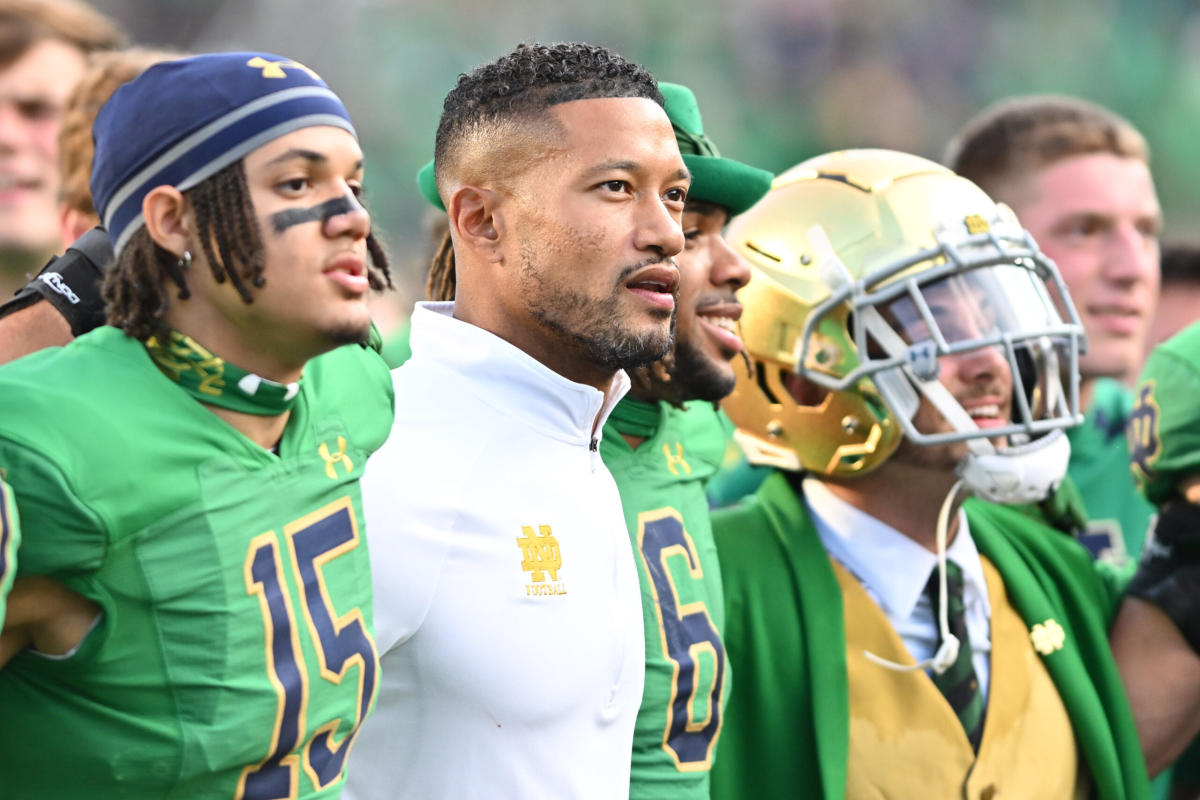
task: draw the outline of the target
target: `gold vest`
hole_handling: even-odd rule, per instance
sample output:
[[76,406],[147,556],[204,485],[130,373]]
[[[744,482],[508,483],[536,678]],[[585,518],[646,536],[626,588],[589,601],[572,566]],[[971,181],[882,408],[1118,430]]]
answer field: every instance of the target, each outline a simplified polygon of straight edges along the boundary
[[1024,622],[1008,600],[1002,580],[991,562],[982,558],[991,612],[991,666],[984,728],[978,756],[973,752],[958,717],[924,670],[897,672],[873,663],[863,655],[864,649],[895,663],[912,665],[914,660],[880,608],[844,566],[832,562],[843,594],[848,669],[850,734],[846,787],[849,800],[882,799],[940,800],[944,798],[1069,800],[1085,796],[1086,784],[1077,765],[1077,749],[1070,721],[1053,681],[1035,651]]

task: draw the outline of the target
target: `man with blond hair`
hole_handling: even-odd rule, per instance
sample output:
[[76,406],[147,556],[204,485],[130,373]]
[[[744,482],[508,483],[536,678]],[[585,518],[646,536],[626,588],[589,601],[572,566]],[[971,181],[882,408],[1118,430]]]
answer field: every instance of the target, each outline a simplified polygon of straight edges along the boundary
[[[60,233],[60,126],[73,91],[88,69],[88,60],[122,45],[124,36],[112,22],[86,5],[69,0],[0,0],[0,245],[0,304],[5,304],[56,249],[75,240]],[[0,308],[0,363],[46,346],[64,344],[86,328],[67,318],[41,298],[53,299],[47,291],[26,291],[23,297]],[[86,193],[91,161],[91,122],[103,101],[117,87],[114,83],[87,114],[83,136],[71,136],[69,143],[86,137],[86,156],[77,168],[76,191]],[[67,292],[59,291],[53,297],[81,297],[68,283]],[[95,275],[89,275],[91,292],[97,296]],[[30,285],[49,290],[51,284],[36,281]],[[94,304],[93,318],[100,314],[99,304]],[[149,64],[142,64],[127,80]]]
[[1079,312],[1089,342],[1081,361],[1081,404],[1087,418],[1069,434],[1072,452],[1068,475],[1078,487],[1091,520],[1085,542],[1095,554],[1120,562],[1140,554],[1152,508],[1136,491],[1128,470],[1129,456],[1123,433],[1132,407],[1131,385],[1140,370],[1159,284],[1159,245],[1161,213],[1149,167],[1149,151],[1144,138],[1128,121],[1109,110],[1078,98],[1055,96],[1025,96],[999,101],[968,122],[948,146],[945,164],[982,187],[990,196],[1010,206],[1047,256],[1056,263]]
[[0,3],[0,298],[7,299],[59,246],[57,207],[59,193],[57,155],[59,125],[66,100],[83,74],[88,53],[120,47],[125,37],[113,22],[86,5],[70,0],[5,0]]

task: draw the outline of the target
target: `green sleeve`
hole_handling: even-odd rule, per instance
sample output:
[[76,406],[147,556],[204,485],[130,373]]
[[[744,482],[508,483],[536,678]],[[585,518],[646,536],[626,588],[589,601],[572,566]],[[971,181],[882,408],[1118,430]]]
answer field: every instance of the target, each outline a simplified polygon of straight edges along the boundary
[[[24,536],[19,551],[19,573],[49,575],[90,571],[99,567],[103,561],[107,546],[106,527],[96,513],[77,497],[63,471],[42,454],[7,440],[0,440],[0,467],[15,497]],[[120,469],[120,459],[114,455],[113,469]]]
[[385,361],[390,368],[397,368],[411,357],[410,335],[411,323],[407,320],[402,324],[387,337],[382,340],[382,347],[380,351]]

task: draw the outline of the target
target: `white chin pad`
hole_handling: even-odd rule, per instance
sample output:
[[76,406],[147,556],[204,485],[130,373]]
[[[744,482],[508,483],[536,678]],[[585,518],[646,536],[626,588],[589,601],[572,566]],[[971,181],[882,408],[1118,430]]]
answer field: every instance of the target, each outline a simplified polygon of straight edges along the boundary
[[988,453],[969,452],[958,466],[957,473],[977,495],[988,501],[1004,504],[1018,504],[1042,501],[1054,491],[1065,476],[1070,455],[1070,445],[1063,430],[1055,430],[1031,442]]

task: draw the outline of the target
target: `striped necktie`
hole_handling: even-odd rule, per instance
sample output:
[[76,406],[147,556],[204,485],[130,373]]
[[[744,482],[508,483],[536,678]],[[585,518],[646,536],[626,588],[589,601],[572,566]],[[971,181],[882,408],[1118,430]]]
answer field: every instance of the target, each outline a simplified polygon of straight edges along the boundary
[[[973,749],[977,752],[982,734],[984,715],[984,701],[973,665],[973,653],[966,624],[963,590],[963,575],[961,567],[948,559],[946,563],[948,601],[947,608],[948,631],[959,639],[960,644],[956,661],[943,674],[931,673],[933,682],[946,698],[962,724]],[[935,621],[939,613],[939,586],[938,573],[935,568],[925,589],[931,598]],[[939,632],[939,647],[942,638]]]

